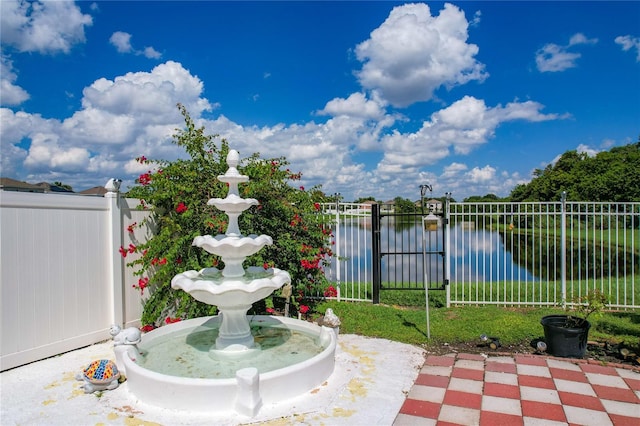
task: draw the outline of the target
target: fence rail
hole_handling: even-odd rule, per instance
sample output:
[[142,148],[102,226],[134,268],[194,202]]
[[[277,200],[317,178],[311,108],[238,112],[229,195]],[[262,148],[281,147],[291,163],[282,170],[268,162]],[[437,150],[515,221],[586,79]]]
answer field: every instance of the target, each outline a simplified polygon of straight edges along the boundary
[[[608,294],[613,308],[640,308],[640,203],[595,203],[569,202],[563,201],[548,203],[446,203],[443,222],[444,242],[440,237],[442,230],[433,231],[435,238],[427,240],[426,253],[445,251],[445,272],[441,275],[436,268],[429,272],[450,285],[446,286],[447,304],[482,304],[542,306],[568,303],[596,288]],[[328,278],[338,283],[342,294],[347,294],[351,300],[373,301],[372,272],[375,265],[370,253],[376,241],[369,240],[371,225],[370,205],[347,204],[324,204],[323,212],[335,215],[333,223],[334,244],[338,248],[327,272]],[[419,236],[423,224],[416,221],[413,228],[405,223],[398,230],[389,232],[382,240],[383,245],[396,247],[398,237],[407,253],[400,262],[401,249],[393,248],[395,267],[407,270],[386,275],[387,281],[400,279],[400,283],[384,283],[381,288],[416,288],[414,282],[421,279],[419,272],[406,278],[405,273],[421,270],[419,254],[423,249]],[[392,207],[386,206],[384,210],[387,215],[392,213]]]
[[[145,241],[151,234],[151,229],[128,226],[134,223],[142,224],[149,211],[137,210],[138,201],[113,195],[105,198],[72,195],[0,192],[0,293],[1,371],[106,339],[111,324],[138,325],[143,303],[139,292],[131,287],[138,280],[120,254],[119,248]],[[447,203],[445,215],[445,242],[449,304],[551,305],[583,294],[589,289],[598,288],[610,295],[614,308],[640,308],[640,203],[563,203],[482,204]],[[340,300],[373,300],[371,206],[366,204],[325,204],[321,213],[333,216],[334,256],[326,270],[327,278],[338,284]],[[423,250],[419,243],[413,251]]]

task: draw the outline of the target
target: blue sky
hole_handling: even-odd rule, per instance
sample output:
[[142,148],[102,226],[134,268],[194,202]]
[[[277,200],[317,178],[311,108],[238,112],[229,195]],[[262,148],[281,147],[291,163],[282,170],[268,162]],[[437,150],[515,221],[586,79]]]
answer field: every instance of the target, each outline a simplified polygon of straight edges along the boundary
[[32,183],[62,181],[78,191],[106,183],[111,176],[123,179],[125,188],[147,169],[134,161],[137,156],[169,160],[185,156],[171,141],[171,134],[184,123],[175,106],[179,101],[210,134],[221,134],[244,158],[257,151],[265,158],[286,156],[293,171],[302,171],[304,187],[320,184],[328,195],[339,191],[345,200],[371,196],[384,201],[398,196],[419,199],[419,184],[432,184],[434,197],[451,191],[455,199],[490,193],[505,197],[516,184],[530,181],[533,170],[547,166],[568,149],[593,153],[637,141],[640,134],[640,2],[382,2],[236,2],[194,1],[20,2],[0,1],[1,60],[0,65],[0,135],[1,175]]

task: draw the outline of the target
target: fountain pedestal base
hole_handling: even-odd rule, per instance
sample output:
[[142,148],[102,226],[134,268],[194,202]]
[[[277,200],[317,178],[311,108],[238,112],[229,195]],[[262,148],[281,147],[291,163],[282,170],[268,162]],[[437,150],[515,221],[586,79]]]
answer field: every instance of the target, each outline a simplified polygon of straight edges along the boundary
[[252,305],[241,305],[232,307],[218,306],[222,320],[218,336],[215,343],[215,347],[218,351],[230,349],[228,351],[238,352],[254,348],[255,344],[254,339],[251,333],[250,326],[246,314]]

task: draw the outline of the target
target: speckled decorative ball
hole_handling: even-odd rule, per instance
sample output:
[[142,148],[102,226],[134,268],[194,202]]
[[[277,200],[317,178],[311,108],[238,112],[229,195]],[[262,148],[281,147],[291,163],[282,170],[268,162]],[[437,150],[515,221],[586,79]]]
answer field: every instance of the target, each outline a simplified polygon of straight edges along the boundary
[[84,379],[92,384],[101,385],[108,384],[119,379],[120,375],[116,365],[113,361],[103,359],[101,360],[93,361],[83,372]]

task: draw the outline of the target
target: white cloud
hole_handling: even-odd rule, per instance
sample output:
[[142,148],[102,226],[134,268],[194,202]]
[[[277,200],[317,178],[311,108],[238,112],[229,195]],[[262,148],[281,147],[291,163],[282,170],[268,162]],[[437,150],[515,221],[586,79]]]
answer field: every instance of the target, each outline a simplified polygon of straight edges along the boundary
[[584,34],[580,33],[576,33],[570,38],[569,42],[569,46],[572,46],[582,44],[595,44],[599,41],[597,38],[588,39]]
[[358,117],[366,119],[380,119],[385,113],[383,104],[379,101],[366,99],[365,95],[361,93],[352,93],[347,99],[341,98],[335,98],[327,103],[324,109],[317,113],[321,115],[344,116]]
[[576,60],[582,56],[578,53],[571,53],[566,51],[566,48],[553,44],[547,44],[536,53],[536,61],[537,67],[540,72],[556,72],[565,70],[576,66]]
[[475,183],[479,183],[490,181],[494,179],[496,173],[496,169],[488,165],[487,164],[484,168],[475,167],[468,172],[468,175],[471,181]]
[[479,10],[474,13],[474,16],[472,20],[469,24],[469,25],[473,27],[477,27],[480,23],[482,14],[480,10]]
[[500,196],[507,196],[516,185],[528,182],[530,179],[524,179],[517,173],[510,173],[506,171],[499,172],[495,167],[488,165],[481,167],[475,167],[470,170],[467,165],[460,163],[452,163],[444,168],[441,174],[431,179],[434,184],[434,192],[436,187],[440,193],[446,191],[451,192],[454,199],[460,201],[470,195],[485,195],[490,193]]
[[634,49],[636,50],[636,61],[640,63],[640,38],[629,35],[619,36],[615,38],[615,43],[621,45],[623,51],[626,51]]
[[112,35],[109,40],[109,41],[116,49],[119,53],[132,53],[136,55],[143,55],[150,59],[160,59],[162,55],[152,47],[146,47],[142,50],[138,50],[134,49],[131,43],[132,35],[128,33],[120,31],[115,31]]
[[160,59],[162,55],[152,47],[145,47],[143,50],[143,55],[148,58],[151,59]]
[[458,176],[469,168],[464,164],[455,162],[443,168],[443,172],[440,177],[442,178],[449,179],[454,178]]
[[112,45],[116,47],[116,48],[119,53],[129,53],[133,50],[130,42],[131,38],[131,34],[122,31],[118,31],[113,33],[109,40]]
[[431,99],[435,90],[442,86],[451,87],[475,80],[482,81],[489,75],[484,71],[484,65],[474,59],[479,50],[476,45],[467,43],[468,23],[463,12],[457,7],[447,3],[438,16],[432,17],[429,7],[425,4],[407,4],[394,8],[384,23],[370,34],[370,38],[356,46],[356,56],[363,64],[362,68],[357,74],[360,84],[366,89],[379,92],[384,99],[395,106],[403,107],[419,101],[425,101]]
[[42,169],[46,170],[59,168],[67,171],[82,171],[88,163],[90,155],[89,151],[83,148],[75,147],[63,147],[58,142],[58,135],[54,134],[35,133],[31,137],[31,144],[24,165],[31,169]]
[[[83,91],[82,108],[63,121],[42,119],[39,115],[13,111],[5,108],[0,109],[3,170],[11,161],[8,156],[32,172],[32,176],[38,181],[43,180],[52,173],[56,173],[75,187],[88,187],[81,182],[85,179],[101,181],[108,177],[121,174],[130,160],[140,155],[157,158],[173,159],[183,154],[179,148],[168,142],[175,129],[182,127],[183,121],[175,105],[182,102],[194,117],[199,117],[203,111],[212,109],[208,101],[200,96],[203,90],[202,82],[177,63],[169,61],[156,67],[149,72],[128,73],[113,80],[101,79],[97,80]],[[27,151],[18,148],[26,139],[29,143]]]
[[[575,151],[579,154],[585,154],[590,157],[594,157],[600,151],[597,149],[584,144],[579,144],[575,149]],[[560,154],[559,154],[551,160],[550,164],[555,165],[560,158],[564,153]]]
[[17,76],[13,70],[13,65],[11,60],[7,56],[0,54],[0,104],[6,106],[18,105],[31,97],[26,90],[14,84],[17,80]]
[[552,120],[563,118],[555,114],[541,114],[542,104],[530,101],[521,103],[513,102],[504,107],[500,105],[492,108],[487,107],[483,101],[470,96],[466,96],[448,107],[432,114],[430,121],[425,121],[421,129],[414,133],[404,134],[396,132],[382,138],[384,149],[384,156],[378,168],[388,174],[391,171],[411,170],[433,164],[451,155],[451,150],[458,154],[466,155],[489,140],[494,134],[497,127],[502,123],[515,120],[535,121]]
[[567,51],[570,47],[583,44],[594,44],[599,41],[596,39],[590,39],[581,33],[575,33],[570,39],[568,45],[564,46],[551,43],[547,44],[542,48],[536,52],[536,63],[537,67],[540,72],[559,72],[577,66],[576,61],[581,57],[580,53],[571,52]]
[[598,154],[599,150],[592,148],[587,145],[583,144],[579,144],[577,148],[576,149],[578,153],[583,153],[588,154],[586,155],[590,157],[594,157]]
[[92,16],[82,13],[80,9],[75,3],[67,1],[37,1],[31,2],[12,0],[1,0],[0,5],[0,37],[6,45],[10,45],[22,52],[57,53],[57,52],[68,53],[74,45],[85,42],[84,28],[92,25]]

